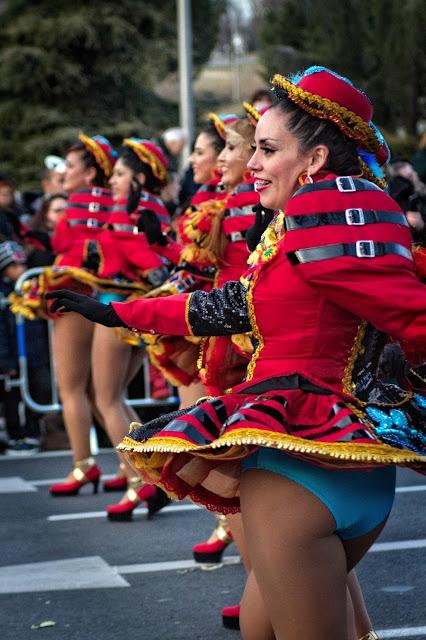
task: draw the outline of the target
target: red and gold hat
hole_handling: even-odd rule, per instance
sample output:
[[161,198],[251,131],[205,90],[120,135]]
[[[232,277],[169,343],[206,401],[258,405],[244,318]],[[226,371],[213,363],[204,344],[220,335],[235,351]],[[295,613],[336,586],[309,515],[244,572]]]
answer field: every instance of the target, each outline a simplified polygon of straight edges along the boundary
[[[273,86],[283,89],[287,94],[289,99],[306,111],[317,118],[330,120],[335,123],[344,134],[358,142],[360,151],[373,156],[379,165],[383,165],[389,158],[390,154],[389,149],[382,135],[372,121],[373,106],[367,95],[359,89],[355,87],[351,81],[329,69],[321,66],[313,66],[300,73],[287,78],[278,74],[274,75],[272,82]],[[363,153],[359,155],[365,160]]]
[[134,151],[141,161],[147,164],[151,167],[153,174],[162,184],[166,184],[168,180],[168,176],[167,172],[168,166],[168,161],[164,153],[158,145],[151,140],[132,137],[123,140],[123,145],[129,146]]
[[225,132],[225,127],[226,127],[240,119],[239,115],[233,114],[217,114],[211,111],[208,115],[208,119],[214,126],[218,134],[224,141],[226,137]]
[[272,106],[270,104],[266,105],[260,109],[258,109],[252,105],[248,102],[243,102],[243,106],[246,112],[247,117],[250,123],[255,127],[263,114]]
[[108,140],[103,136],[97,135],[90,137],[80,132],[79,138],[89,153],[93,155],[97,163],[104,173],[107,178],[111,176],[114,165],[117,158],[117,153]]

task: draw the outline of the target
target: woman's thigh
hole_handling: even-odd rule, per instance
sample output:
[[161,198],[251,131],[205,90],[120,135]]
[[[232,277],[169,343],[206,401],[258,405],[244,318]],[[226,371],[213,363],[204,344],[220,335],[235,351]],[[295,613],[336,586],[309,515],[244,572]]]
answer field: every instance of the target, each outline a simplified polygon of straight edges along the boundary
[[91,362],[90,353],[94,327],[93,323],[76,313],[67,313],[55,320],[53,336],[53,352],[56,376],[61,393],[85,390],[89,379]]
[[289,637],[307,640],[346,640],[346,556],[342,543],[335,533],[335,521],[330,511],[315,495],[293,481],[272,472],[260,470],[243,471],[241,482],[241,505],[244,527],[250,559],[263,601],[277,640],[284,640]]
[[127,384],[127,376],[131,359],[132,347],[119,340],[116,335],[113,329],[100,325],[96,325],[93,339],[92,352],[92,378],[96,404],[100,406],[105,403],[121,399]]

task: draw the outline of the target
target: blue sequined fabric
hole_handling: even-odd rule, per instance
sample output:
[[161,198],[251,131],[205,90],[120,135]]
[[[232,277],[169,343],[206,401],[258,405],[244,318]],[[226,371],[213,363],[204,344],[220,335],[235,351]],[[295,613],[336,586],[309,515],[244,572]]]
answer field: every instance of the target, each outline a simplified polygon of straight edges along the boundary
[[367,406],[366,413],[373,426],[375,434],[383,443],[400,448],[404,448],[422,454],[426,454],[426,398],[416,393],[412,398],[399,407]]

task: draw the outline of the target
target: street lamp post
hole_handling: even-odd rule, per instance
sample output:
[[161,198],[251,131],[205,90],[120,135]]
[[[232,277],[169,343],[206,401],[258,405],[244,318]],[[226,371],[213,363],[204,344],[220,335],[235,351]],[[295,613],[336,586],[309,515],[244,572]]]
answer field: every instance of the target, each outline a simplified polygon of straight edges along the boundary
[[190,0],[177,0],[178,40],[179,80],[180,92],[180,103],[179,107],[180,115],[180,125],[187,133],[188,139],[182,154],[182,162],[185,163],[189,157],[190,147],[194,134],[194,115],[192,85],[192,36],[191,9]]

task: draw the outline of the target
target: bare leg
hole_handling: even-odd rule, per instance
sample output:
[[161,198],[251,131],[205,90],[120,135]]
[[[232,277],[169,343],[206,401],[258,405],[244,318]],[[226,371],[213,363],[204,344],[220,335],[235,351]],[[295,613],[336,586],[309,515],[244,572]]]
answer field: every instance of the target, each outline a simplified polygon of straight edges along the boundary
[[254,575],[250,570],[241,602],[240,627],[242,637],[246,640],[275,640],[275,636],[261,595]]
[[233,540],[236,545],[247,573],[249,573],[251,569],[247,546],[244,533],[242,518],[240,513],[235,514],[227,515],[227,521],[231,530]]
[[[116,446],[128,432],[128,414],[124,396],[126,387],[127,376],[132,353],[132,347],[120,341],[112,329],[96,324],[93,341],[92,356],[93,384],[95,392],[96,405],[101,413],[106,430],[113,445]],[[121,458],[121,462],[125,464],[125,472],[128,477],[134,476],[134,470]]]
[[90,428],[92,420],[90,402],[87,394],[87,390],[90,373],[90,355],[93,332],[93,324],[80,315],[73,313],[67,313],[55,320],[53,336],[53,352],[56,376],[62,403],[64,421],[72,449],[74,463],[90,456]]
[[[266,471],[255,470],[243,472],[241,482],[241,500],[244,528],[254,572],[277,640],[285,640],[289,638],[308,640],[347,640],[346,587],[347,563],[343,545],[334,532],[335,522],[330,512],[319,499],[304,488],[288,479]],[[243,610],[243,628],[245,623]]]
[[187,386],[182,386],[178,388],[178,392],[180,400],[179,408],[181,409],[189,407],[193,405],[198,400],[202,397],[206,395],[206,390],[204,385],[199,381],[197,380]]
[[[320,500],[303,487],[281,476],[266,471],[255,470],[243,472],[241,482],[241,500],[244,528],[253,569],[265,607],[277,640],[302,638],[306,640],[348,640],[346,599],[347,589],[347,572],[363,557],[382,529],[383,523],[370,533],[356,539],[342,542],[334,533],[335,523],[332,515]],[[242,629],[248,629],[247,617],[250,613],[245,605],[242,610]],[[248,630],[242,638],[251,640]],[[268,638],[269,629],[265,629],[265,637]]]
[[[145,350],[142,348],[138,348],[132,347],[128,368],[126,375],[125,384],[125,390],[127,388],[142,366],[145,354]],[[126,415],[127,413],[128,425],[132,422],[139,422],[140,418],[134,408],[130,406],[126,403],[125,405]]]
[[358,638],[362,637],[368,633],[373,627],[370,619],[368,613],[361,588],[354,568],[348,575],[347,579],[349,596],[352,604],[353,612],[353,626],[354,624],[353,633],[353,637]]

